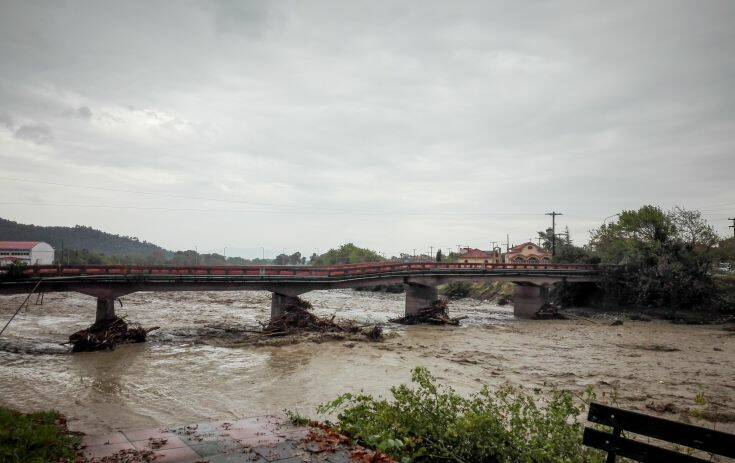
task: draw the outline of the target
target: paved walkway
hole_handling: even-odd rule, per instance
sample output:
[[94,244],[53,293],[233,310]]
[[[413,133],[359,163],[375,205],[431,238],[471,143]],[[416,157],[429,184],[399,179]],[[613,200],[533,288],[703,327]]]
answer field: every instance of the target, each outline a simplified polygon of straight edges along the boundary
[[104,463],[137,463],[141,462],[176,463],[294,462],[320,462],[329,463],[387,461],[376,457],[372,452],[350,445],[344,437],[318,428],[295,426],[280,418],[269,416],[258,416],[235,421],[219,421],[168,429],[128,430],[100,436],[85,436],[82,442],[85,455],[91,462]]

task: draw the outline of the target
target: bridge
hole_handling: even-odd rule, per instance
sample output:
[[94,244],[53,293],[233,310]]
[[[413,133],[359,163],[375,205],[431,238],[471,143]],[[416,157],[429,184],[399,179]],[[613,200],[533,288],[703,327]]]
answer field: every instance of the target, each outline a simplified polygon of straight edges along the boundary
[[571,283],[592,282],[598,279],[598,266],[574,264],[472,263],[413,262],[409,263],[379,262],[373,263],[319,267],[315,266],[207,266],[181,267],[159,266],[30,266],[22,268],[18,274],[11,274],[11,269],[0,270],[0,294],[16,294],[36,292],[76,292],[97,297],[96,321],[103,321],[115,317],[115,300],[127,294],[143,291],[211,291],[266,290],[272,292],[271,317],[279,316],[300,295],[313,290],[368,287],[378,285],[404,284],[405,290],[405,314],[414,314],[438,300],[437,286],[457,281],[478,282],[502,281],[515,283],[514,316],[526,318],[531,317],[544,305],[549,286],[562,280]]

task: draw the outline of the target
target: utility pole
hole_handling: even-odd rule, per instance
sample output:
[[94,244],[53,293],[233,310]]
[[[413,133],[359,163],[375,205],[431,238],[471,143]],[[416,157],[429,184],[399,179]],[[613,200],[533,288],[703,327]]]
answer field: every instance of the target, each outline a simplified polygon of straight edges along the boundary
[[497,242],[495,241],[491,241],[490,244],[491,244],[491,248],[494,252],[496,247]]
[[729,228],[733,228],[733,236],[735,239],[735,218],[729,218],[727,219],[733,222],[733,225],[729,226]]
[[544,215],[548,215],[552,217],[552,257],[555,256],[556,246],[556,241],[555,222],[555,218],[558,214],[560,216],[564,214],[557,212],[553,211]]
[[434,256],[433,251],[433,246],[430,246],[430,251],[429,255],[430,257]]
[[509,234],[507,234],[506,237],[506,253],[510,252],[509,251],[510,245],[509,237]]

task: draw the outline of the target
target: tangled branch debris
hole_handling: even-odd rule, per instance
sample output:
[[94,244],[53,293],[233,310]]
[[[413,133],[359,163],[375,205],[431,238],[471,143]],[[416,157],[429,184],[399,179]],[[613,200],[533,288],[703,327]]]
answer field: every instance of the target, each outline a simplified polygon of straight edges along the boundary
[[363,328],[350,322],[336,323],[334,314],[331,318],[320,318],[310,312],[312,307],[310,303],[297,297],[295,304],[284,307],[284,312],[281,316],[273,317],[262,329],[262,334],[273,337],[278,336],[284,336],[305,331],[324,333],[362,334],[372,341],[378,341],[382,339],[382,328],[378,325],[368,328]]
[[94,351],[107,349],[113,350],[117,344],[126,343],[134,343],[145,342],[148,333],[160,327],[155,327],[146,329],[138,324],[134,324],[128,325],[123,318],[118,317],[108,321],[98,322],[91,325],[87,328],[76,332],[69,336],[69,342],[72,346],[72,351],[77,352]]
[[446,302],[441,300],[437,300],[430,306],[421,310],[415,314],[410,314],[402,317],[389,320],[394,323],[398,323],[408,325],[423,324],[446,325],[459,325],[459,321],[468,317],[459,317],[453,318],[448,316],[448,307]]
[[534,316],[534,318],[539,320],[560,319],[567,319],[564,315],[559,312],[559,308],[557,306],[550,303],[545,303]]

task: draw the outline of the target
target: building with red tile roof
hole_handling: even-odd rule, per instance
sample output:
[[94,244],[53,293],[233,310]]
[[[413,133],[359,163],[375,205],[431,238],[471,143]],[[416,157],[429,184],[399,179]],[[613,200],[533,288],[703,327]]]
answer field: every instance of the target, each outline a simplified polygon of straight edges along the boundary
[[527,242],[513,247],[505,254],[505,263],[527,263],[534,264],[551,262],[552,255],[549,251],[531,242]]
[[498,263],[502,261],[501,254],[497,251],[484,251],[472,248],[464,248],[458,256],[458,263],[471,263],[475,264],[480,263]]

